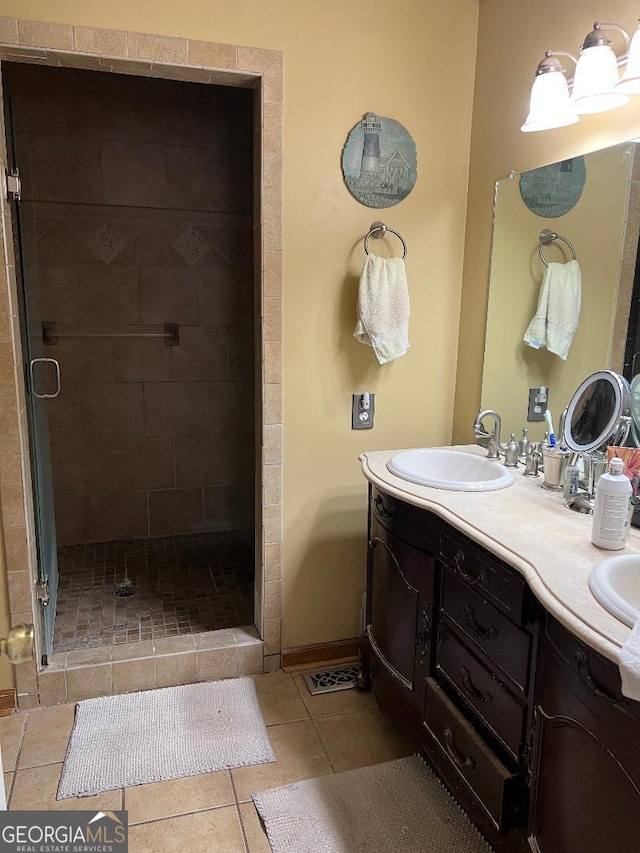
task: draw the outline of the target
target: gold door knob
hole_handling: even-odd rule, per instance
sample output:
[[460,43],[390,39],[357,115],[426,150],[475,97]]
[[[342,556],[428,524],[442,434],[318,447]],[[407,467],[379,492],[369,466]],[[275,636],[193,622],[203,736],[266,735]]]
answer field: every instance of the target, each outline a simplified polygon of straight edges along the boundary
[[33,659],[34,635],[33,627],[24,625],[19,625],[10,630],[6,638],[0,638],[0,654],[4,653],[13,665],[21,664]]

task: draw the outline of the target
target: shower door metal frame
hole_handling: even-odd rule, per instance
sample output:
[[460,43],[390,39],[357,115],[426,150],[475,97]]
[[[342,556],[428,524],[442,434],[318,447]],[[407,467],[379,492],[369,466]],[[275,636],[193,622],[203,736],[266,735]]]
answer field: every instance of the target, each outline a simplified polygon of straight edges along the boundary
[[[29,439],[31,481],[37,562],[36,596],[38,604],[34,617],[39,641],[36,646],[40,653],[40,664],[46,667],[52,654],[58,589],[57,539],[55,517],[53,481],[47,402],[59,396],[61,389],[60,365],[56,360],[45,354],[39,314],[38,283],[26,271],[23,219],[26,214],[25,202],[22,198],[13,129],[13,116],[11,98],[5,95],[5,133],[7,145],[7,157],[10,170],[6,177],[6,193],[11,210],[12,239],[14,248],[22,359]],[[52,389],[47,385],[37,391],[39,369],[44,365],[53,365],[55,383]]]

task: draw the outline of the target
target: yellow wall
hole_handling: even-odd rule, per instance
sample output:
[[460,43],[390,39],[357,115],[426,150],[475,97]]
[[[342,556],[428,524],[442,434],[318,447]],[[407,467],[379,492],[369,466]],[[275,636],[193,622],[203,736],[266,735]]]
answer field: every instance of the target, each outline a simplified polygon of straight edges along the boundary
[[[478,7],[478,0],[327,0],[320,4],[290,0],[182,0],[110,0],[0,0],[0,14],[29,19],[148,32],[281,50],[285,59],[283,272],[284,342],[283,644],[284,648],[356,636],[359,600],[365,581],[366,523],[366,487],[356,458],[361,450],[449,443],[452,424]],[[377,217],[399,231],[408,243],[407,270],[412,303],[411,350],[399,361],[379,368],[371,350],[352,339],[357,283],[364,256],[361,240]],[[367,110],[395,118],[406,126],[416,140],[419,176],[413,193],[396,207],[378,213],[357,203],[345,188],[340,171],[341,151],[348,132]],[[350,431],[351,393],[376,392],[376,427],[372,432]]]
[[[512,431],[519,437],[521,427],[528,426],[531,440],[542,439],[546,423],[526,423],[528,388],[545,385],[549,390],[549,407],[554,417],[554,427],[558,431],[560,414],[583,379],[591,373],[608,366],[633,152],[633,143],[586,155],[586,184],[575,206],[563,216],[551,219],[538,216],[523,201],[518,178],[500,180],[497,192],[491,258],[491,268],[482,387],[481,407],[497,410],[502,418],[503,442]],[[538,235],[543,228],[550,228],[566,238],[574,245],[581,270],[582,295],[579,325],[566,361],[544,349],[534,350],[523,342],[523,335],[535,312],[545,268],[538,254]],[[559,241],[543,249],[547,261],[563,262],[572,258],[569,249]]]
[[[547,48],[575,53],[595,20],[615,21],[633,32],[638,15],[638,5],[627,0],[565,0],[561,3],[543,0],[529,5],[510,0],[482,0],[478,37],[463,283],[463,300],[460,322],[458,367],[453,439],[458,443],[472,440],[471,424],[479,408],[484,344],[494,182],[513,171],[520,172],[588,151],[593,151],[640,135],[640,104],[637,98],[616,111],[593,116],[584,116],[576,126],[539,133],[522,133],[519,129],[527,114],[530,89],[536,67]],[[513,367],[505,364],[504,381],[509,382]]]

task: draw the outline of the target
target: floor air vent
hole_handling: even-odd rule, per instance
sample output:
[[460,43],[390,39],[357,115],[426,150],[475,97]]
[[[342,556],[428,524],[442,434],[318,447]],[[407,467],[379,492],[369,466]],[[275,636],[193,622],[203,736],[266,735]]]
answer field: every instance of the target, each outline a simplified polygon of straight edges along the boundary
[[351,688],[356,685],[356,681],[361,672],[361,666],[358,662],[353,664],[339,665],[326,667],[315,672],[308,673],[304,673],[303,677],[311,694],[313,695],[343,690]]

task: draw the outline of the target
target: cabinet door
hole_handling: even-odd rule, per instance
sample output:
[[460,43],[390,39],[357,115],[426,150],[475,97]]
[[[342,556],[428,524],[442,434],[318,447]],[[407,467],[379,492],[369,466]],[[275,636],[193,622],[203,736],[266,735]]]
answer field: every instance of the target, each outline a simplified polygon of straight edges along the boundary
[[[545,853],[602,853],[608,851],[624,853],[638,850],[640,846],[640,792],[626,765],[627,756],[612,745],[611,730],[616,726],[616,710],[612,708],[610,724],[605,726],[576,691],[571,672],[557,659],[543,636],[540,645],[536,686],[535,732],[531,826],[531,849]],[[635,750],[635,744],[629,742],[628,749]]]
[[372,518],[369,547],[368,617],[367,631],[373,651],[393,676],[411,691],[414,687],[416,667],[428,670],[424,663],[430,659],[431,616],[433,577],[433,560],[426,554],[400,540]]

